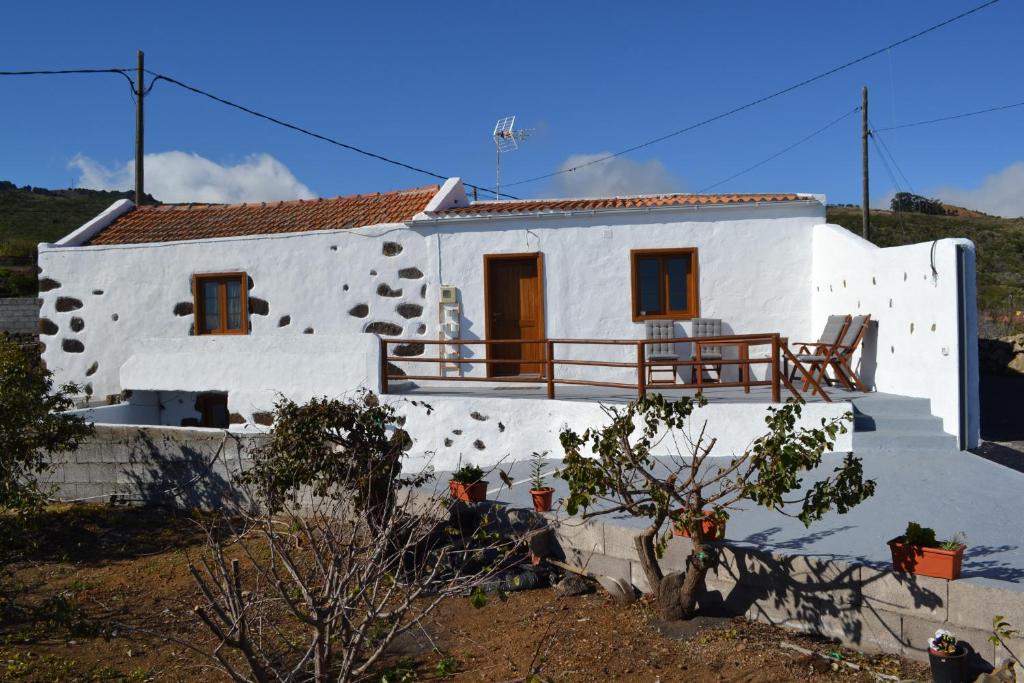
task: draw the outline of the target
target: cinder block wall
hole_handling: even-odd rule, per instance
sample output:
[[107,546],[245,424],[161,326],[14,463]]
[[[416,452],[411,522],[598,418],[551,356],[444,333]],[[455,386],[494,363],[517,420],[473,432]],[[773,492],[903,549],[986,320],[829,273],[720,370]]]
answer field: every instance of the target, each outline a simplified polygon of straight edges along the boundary
[[241,495],[231,480],[249,461],[247,454],[268,437],[257,434],[241,434],[199,429],[96,425],[94,435],[81,444],[77,451],[53,455],[47,482],[53,489],[54,498],[67,501],[105,502],[116,496],[120,501],[141,504],[170,504],[188,508],[216,509]]
[[[990,664],[1004,659],[1008,653],[988,642],[992,620],[997,613],[1019,628],[1024,625],[1024,586],[1008,583],[1006,588],[961,580],[948,581],[896,572],[884,568],[796,555],[786,555],[733,546],[726,542],[717,544],[717,565],[708,573],[701,605],[713,605],[752,620],[832,638],[854,648],[891,653],[918,660],[927,660],[927,640],[941,627],[969,643]],[[553,522],[556,537],[569,561],[596,573],[628,579],[641,591],[649,591],[633,542],[637,528],[568,519]],[[684,571],[686,558],[692,548],[689,539],[674,536],[669,543],[662,561],[664,571]],[[1024,651],[1024,638],[1008,643],[1015,652]]]
[[8,332],[14,334],[28,334],[39,335],[39,315],[41,300],[34,297],[21,297],[19,298],[0,298],[0,332]]

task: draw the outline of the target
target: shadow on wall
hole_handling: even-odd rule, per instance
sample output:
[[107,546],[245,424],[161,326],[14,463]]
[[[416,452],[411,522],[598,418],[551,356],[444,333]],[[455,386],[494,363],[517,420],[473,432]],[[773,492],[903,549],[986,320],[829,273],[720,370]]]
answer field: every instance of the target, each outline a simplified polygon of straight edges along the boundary
[[872,390],[875,386],[878,352],[878,322],[872,318],[861,344],[861,352],[856,370],[865,386]]
[[232,482],[233,473],[225,455],[229,449],[239,454],[244,448],[236,435],[224,432],[222,442],[212,452],[160,435],[155,439],[145,430],[138,430],[137,438],[132,441],[128,455],[129,465],[122,472],[133,493],[143,505],[210,510],[220,509],[229,503],[236,504],[243,501],[240,491]]

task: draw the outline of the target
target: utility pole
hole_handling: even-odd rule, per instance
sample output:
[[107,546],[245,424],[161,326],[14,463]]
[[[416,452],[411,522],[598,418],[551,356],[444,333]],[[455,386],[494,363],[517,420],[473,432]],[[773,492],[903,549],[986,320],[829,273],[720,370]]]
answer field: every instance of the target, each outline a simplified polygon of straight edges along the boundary
[[136,103],[136,134],[135,157],[135,203],[137,207],[142,204],[144,195],[144,168],[143,164],[144,144],[144,120],[143,116],[144,80],[144,52],[139,50],[137,56]]
[[865,240],[870,240],[871,235],[869,211],[869,163],[868,140],[869,136],[868,111],[868,90],[865,85],[862,89],[862,215],[862,235]]

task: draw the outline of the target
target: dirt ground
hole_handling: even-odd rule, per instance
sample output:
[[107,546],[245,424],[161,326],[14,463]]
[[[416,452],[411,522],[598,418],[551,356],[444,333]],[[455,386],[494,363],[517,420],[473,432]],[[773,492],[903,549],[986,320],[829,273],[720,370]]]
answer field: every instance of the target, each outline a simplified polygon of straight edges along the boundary
[[[462,598],[446,601],[423,629],[403,639],[373,682],[408,683],[415,681],[522,681],[531,672],[556,683],[608,681],[768,683],[782,681],[875,681],[871,671],[907,678],[929,679],[925,667],[888,656],[866,656],[822,641],[739,620],[708,620],[683,626],[668,625],[667,635],[658,631],[645,601],[621,607],[600,594],[558,599],[549,588],[511,594],[506,603],[495,598],[478,610]],[[205,536],[193,518],[169,512],[77,506],[52,510],[29,558],[9,565],[0,580],[4,607],[0,614],[0,681],[224,681],[202,658],[176,640],[210,646],[208,636],[191,611],[198,598],[186,570],[187,558],[199,551]],[[809,656],[780,645],[785,642],[832,657]]]

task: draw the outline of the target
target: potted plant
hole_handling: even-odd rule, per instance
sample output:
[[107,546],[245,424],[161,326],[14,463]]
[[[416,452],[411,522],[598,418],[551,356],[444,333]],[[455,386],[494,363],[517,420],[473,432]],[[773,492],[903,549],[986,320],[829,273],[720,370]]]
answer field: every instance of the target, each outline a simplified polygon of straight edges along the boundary
[[[726,511],[704,510],[701,522],[701,528],[705,540],[711,541],[724,539],[728,515]],[[689,538],[691,534],[689,528],[696,520],[688,521],[685,516],[685,511],[681,509],[676,511],[682,516],[673,522],[673,535]]]
[[909,522],[904,535],[890,540],[888,544],[891,550],[894,569],[919,575],[954,580],[960,575],[965,545],[965,535],[960,531],[951,539],[939,542],[933,529],[922,526],[914,522]]
[[544,465],[544,461],[547,451],[540,453],[535,451],[531,455],[531,488],[530,493],[532,497],[534,508],[536,512],[547,512],[551,510],[554,488],[546,486],[546,482],[542,472]]
[[939,628],[933,638],[928,641],[929,647],[929,660],[933,681],[937,683],[960,683],[965,680],[965,662],[967,650],[956,638],[952,633]]
[[478,466],[467,463],[454,472],[449,482],[450,493],[454,499],[466,502],[481,502],[486,499],[487,482],[482,480],[483,470]]

